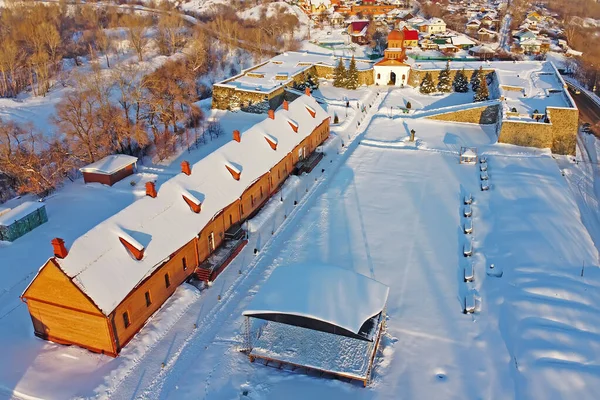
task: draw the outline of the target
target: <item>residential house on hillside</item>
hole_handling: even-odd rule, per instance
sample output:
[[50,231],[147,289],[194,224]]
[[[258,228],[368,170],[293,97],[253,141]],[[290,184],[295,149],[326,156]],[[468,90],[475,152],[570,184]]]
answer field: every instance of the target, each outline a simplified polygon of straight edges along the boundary
[[476,43],[468,37],[464,35],[456,35],[458,36],[454,36],[450,37],[450,43],[457,47],[462,49],[467,50],[476,45]]
[[469,33],[473,33],[477,31],[480,27],[481,26],[481,22],[477,19],[470,19],[466,24],[466,31]]
[[432,18],[422,22],[418,25],[419,31],[427,34],[431,34],[442,33],[446,32],[446,23],[442,19],[438,18]]
[[512,35],[515,40],[519,42],[521,42],[527,40],[533,40],[537,39],[537,35],[530,30],[529,29],[525,29],[517,32]]
[[492,42],[496,40],[497,34],[496,32],[482,27],[477,32],[477,37],[479,41],[486,42]]
[[368,28],[369,22],[368,20],[360,20],[358,21],[354,21],[349,24],[348,29],[348,33],[350,36],[353,43],[361,44],[365,44],[368,42],[366,34]]
[[330,15],[329,20],[332,26],[336,27],[343,26],[344,24],[345,19],[343,15],[342,14],[338,12],[335,12]]
[[404,47],[409,49],[418,47],[419,35],[418,31],[409,29],[405,27],[402,30],[404,34]]

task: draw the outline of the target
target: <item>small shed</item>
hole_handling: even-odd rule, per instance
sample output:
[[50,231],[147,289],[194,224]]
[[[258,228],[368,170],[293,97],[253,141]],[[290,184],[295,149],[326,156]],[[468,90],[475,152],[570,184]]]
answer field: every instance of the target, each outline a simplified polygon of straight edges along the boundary
[[48,221],[44,203],[29,201],[7,211],[5,209],[0,215],[0,240],[11,242],[24,235],[39,226]]
[[115,155],[110,155],[100,160],[79,169],[83,175],[85,184],[95,182],[111,186],[117,182],[134,173],[136,169],[136,165],[138,158],[128,155],[119,154]]
[[460,152],[460,163],[463,164],[476,164],[477,162],[477,148],[473,147],[461,147]]
[[369,382],[373,364],[385,321],[385,311],[389,290],[387,286],[370,278],[352,271],[328,265],[310,265],[278,266],[243,313],[246,318],[246,344],[251,361],[259,360],[277,363],[282,367],[302,368],[360,381],[366,386]]

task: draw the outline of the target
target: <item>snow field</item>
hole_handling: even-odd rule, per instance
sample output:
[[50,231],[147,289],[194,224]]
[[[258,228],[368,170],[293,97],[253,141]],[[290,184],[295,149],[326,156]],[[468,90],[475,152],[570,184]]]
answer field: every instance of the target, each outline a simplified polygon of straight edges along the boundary
[[[18,304],[18,284],[0,299],[12,299],[2,307],[18,306],[3,319],[0,312],[0,350],[12,363],[0,366],[0,394],[63,399],[72,397],[123,398],[239,398],[245,390],[249,399],[295,398],[367,399],[379,398],[494,399],[564,398],[593,399],[600,388],[597,361],[600,355],[598,324],[598,253],[591,239],[600,237],[588,222],[595,220],[593,171],[571,164],[564,157],[557,160],[566,180],[548,151],[496,144],[495,128],[398,117],[389,118],[381,104],[398,105],[392,101],[398,90],[376,99],[372,88],[354,92],[347,119],[342,91],[321,84],[319,96],[334,100],[328,110],[341,118],[324,149],[326,156],[310,175],[290,179],[283,188],[284,203],[275,195],[257,217],[250,222],[250,243],[209,288],[199,295],[184,284],[159,312],[115,360],[72,347],[61,346],[33,339],[26,307]],[[390,286],[387,329],[373,375],[373,384],[365,390],[359,385],[252,364],[238,350],[243,344],[243,311],[273,269],[282,265],[317,262],[337,265],[366,275]],[[457,156],[461,146],[473,146],[488,159],[491,190],[480,192],[479,165],[459,165]],[[10,250],[11,268],[1,267],[15,281],[40,267],[15,248],[18,241],[0,251]],[[69,203],[83,226],[95,223],[83,213],[88,196],[64,203],[66,188],[56,195],[66,217]],[[464,283],[463,243],[473,236],[474,283]],[[463,197],[473,193],[473,235],[463,234]],[[462,315],[463,299],[468,290],[477,297],[477,313]],[[48,242],[57,228],[74,229],[73,222],[60,222],[49,213]],[[224,113],[232,117],[226,136],[242,122],[242,114]],[[24,246],[43,242],[36,230],[24,237]],[[114,197],[98,197],[98,209],[124,206],[110,203]],[[502,278],[487,275],[491,263],[504,272]],[[365,115],[356,109],[355,101],[373,105]],[[297,188],[304,196],[294,208],[292,195]],[[411,128],[416,131],[416,143],[407,142]],[[133,196],[126,180],[121,195]],[[185,154],[172,164],[174,171]]]
[[[267,368],[233,352],[227,341],[241,338],[241,313],[247,300],[241,302],[205,352],[207,363],[186,364],[190,378],[169,383],[172,391],[147,398],[166,397],[193,398],[201,393],[207,398],[235,397],[247,389],[249,398],[305,398],[309,396],[340,398],[455,398],[458,392],[461,398],[537,398],[539,392],[545,398],[565,398],[565,390],[585,378],[591,386],[577,385],[579,398],[593,398],[597,386],[578,355],[579,364],[555,362],[556,356],[566,353],[559,340],[545,340],[540,353],[529,338],[530,332],[552,338],[556,331],[548,328],[548,321],[532,319],[531,313],[538,313],[549,320],[573,315],[574,320],[563,323],[572,341],[592,327],[585,322],[589,315],[561,311],[553,302],[524,293],[518,286],[535,279],[537,292],[567,297],[565,304],[576,309],[593,282],[562,289],[556,286],[565,276],[575,280],[580,270],[577,253],[595,266],[597,253],[582,223],[573,199],[553,159],[543,152],[495,144],[494,129],[464,124],[450,124],[418,120],[406,122],[406,128],[416,129],[418,146],[402,148],[393,145],[406,142],[406,129],[398,128],[400,121],[376,114],[359,144],[354,141],[348,158],[309,203],[294,229],[283,229],[255,267],[271,269],[290,263],[329,262],[371,276],[391,286],[387,335],[371,389],[361,389],[346,383]],[[463,283],[462,248],[465,238],[461,225],[463,195],[473,193],[475,281],[468,286]],[[457,164],[460,145],[473,145],[488,157],[492,191],[479,192],[479,166]],[[461,297],[467,287],[478,294],[480,309],[475,315],[462,315]],[[488,277],[485,266],[490,263],[504,269],[503,278]],[[511,323],[520,321],[533,327],[524,335]],[[568,327],[584,323],[583,333]],[[584,343],[594,350],[593,335]],[[567,383],[555,377],[567,372]],[[590,279],[595,279],[595,268],[590,268]]]

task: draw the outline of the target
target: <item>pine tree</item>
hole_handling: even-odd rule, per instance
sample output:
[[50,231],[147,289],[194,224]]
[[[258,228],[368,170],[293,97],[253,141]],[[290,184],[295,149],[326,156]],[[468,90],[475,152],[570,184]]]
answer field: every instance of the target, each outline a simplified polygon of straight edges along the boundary
[[449,62],[447,62],[446,67],[445,69],[440,72],[438,79],[437,90],[443,93],[448,93],[452,91],[452,84],[450,74],[450,69]]
[[479,79],[478,88],[474,96],[474,101],[478,102],[481,101],[485,101],[489,99],[489,93],[486,76],[480,71],[479,75]]
[[457,71],[456,75],[455,76],[453,84],[455,92],[464,93],[468,92],[469,88],[468,85],[468,81],[467,79],[463,68],[462,70]]
[[427,72],[420,86],[420,92],[426,94],[430,94],[436,91],[436,86],[433,80],[432,76],[430,72]]
[[356,66],[356,62],[353,54],[347,74],[346,84],[346,88],[354,90],[358,88],[359,84],[358,77],[358,70]]
[[471,77],[470,84],[471,82],[471,87],[473,92],[477,92],[479,85],[480,80],[479,76],[484,74],[483,73],[482,67],[478,68],[480,69],[474,71]]
[[346,83],[347,74],[345,66],[342,59],[340,58],[338,63],[334,70],[334,74],[333,85],[335,87],[345,87]]

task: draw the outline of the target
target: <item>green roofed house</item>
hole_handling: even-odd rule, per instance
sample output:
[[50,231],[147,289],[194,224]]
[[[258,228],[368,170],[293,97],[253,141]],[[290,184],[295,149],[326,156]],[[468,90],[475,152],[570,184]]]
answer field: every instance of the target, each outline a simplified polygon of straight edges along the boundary
[[48,221],[44,203],[28,201],[12,209],[0,209],[0,240],[11,242],[24,235],[44,223]]

